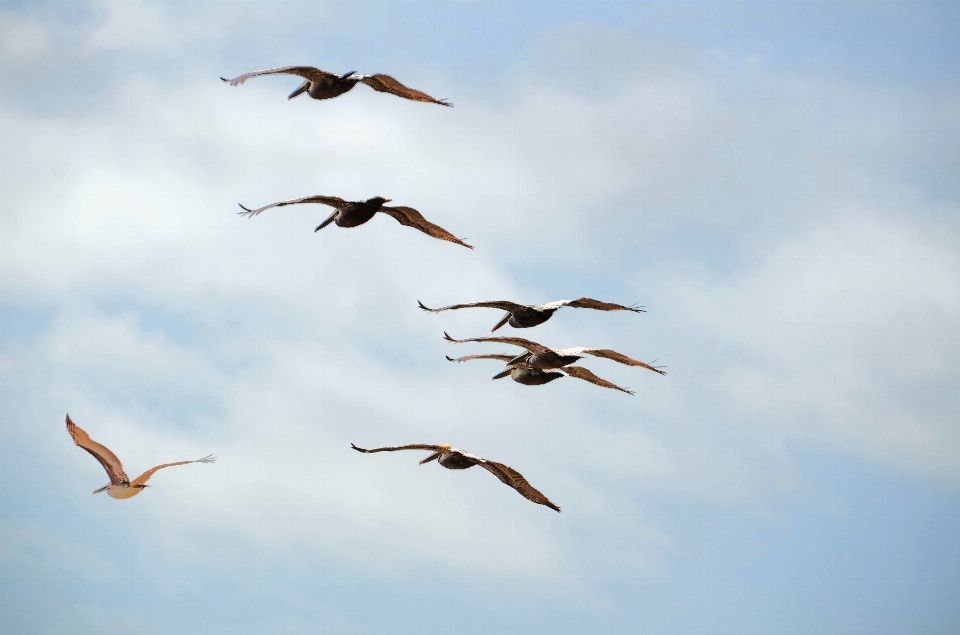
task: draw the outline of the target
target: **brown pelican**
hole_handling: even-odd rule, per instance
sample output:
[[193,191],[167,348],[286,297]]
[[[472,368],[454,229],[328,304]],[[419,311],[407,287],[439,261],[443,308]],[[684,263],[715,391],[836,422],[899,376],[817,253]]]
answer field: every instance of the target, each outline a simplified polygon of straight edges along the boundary
[[524,361],[514,362],[515,356],[508,354],[479,354],[457,358],[445,357],[452,362],[463,362],[475,359],[495,359],[509,363],[507,368],[491,378],[495,380],[509,376],[518,383],[525,385],[542,385],[561,377],[568,376],[584,380],[599,386],[614,389],[632,395],[636,394],[632,391],[618,386],[597,376],[587,369],[582,367],[570,365],[547,371],[541,370]]
[[120,460],[106,447],[92,440],[84,430],[75,425],[67,413],[66,420],[67,430],[77,445],[92,455],[99,461],[106,471],[110,479],[111,483],[96,490],[92,494],[100,493],[106,490],[110,497],[117,499],[127,499],[139,494],[144,488],[149,487],[146,483],[156,471],[168,467],[198,462],[203,463],[213,463],[216,459],[211,455],[192,461],[183,461],[159,465],[148,470],[132,481],[128,477],[122,467]]
[[352,448],[362,453],[391,452],[402,450],[429,450],[432,454],[419,462],[421,465],[436,460],[445,468],[458,470],[467,469],[475,465],[479,465],[496,476],[505,484],[513,488],[528,500],[543,505],[560,512],[560,508],[547,499],[542,493],[530,485],[520,473],[503,464],[487,460],[473,455],[445,444],[441,445],[413,444],[409,445],[384,447],[373,449],[364,449],[351,444]]
[[415,209],[408,207],[388,207],[383,204],[392,201],[379,196],[356,202],[346,201],[338,197],[318,195],[278,202],[256,209],[249,209],[241,204],[240,206],[244,211],[238,214],[251,218],[270,208],[305,203],[318,203],[333,207],[337,210],[315,228],[315,233],[334,221],[338,226],[349,228],[358,226],[367,222],[379,211],[392,217],[402,224],[414,228],[435,238],[455,243],[471,249],[474,248],[440,227],[428,221]]
[[301,85],[288,96],[288,100],[296,97],[305,92],[311,97],[318,100],[334,98],[349,91],[359,82],[367,85],[379,92],[384,92],[415,101],[428,102],[450,107],[454,105],[443,99],[438,100],[420,91],[409,88],[390,76],[382,74],[366,75],[359,74],[354,71],[340,75],[323,71],[313,67],[299,66],[291,66],[264,70],[248,73],[232,79],[220,78],[232,86],[242,85],[249,78],[262,75],[281,74],[296,75],[305,78]]
[[610,359],[626,365],[642,367],[662,375],[666,372],[649,364],[630,358],[613,350],[579,347],[555,350],[523,338],[505,337],[490,337],[465,339],[459,340],[451,337],[448,333],[444,332],[445,339],[454,343],[475,342],[491,342],[509,344],[527,349],[527,353],[515,357],[507,361],[508,365],[524,362],[535,369],[548,370],[564,367],[581,359],[583,354]]
[[437,312],[467,308],[496,308],[508,312],[490,331],[494,332],[507,323],[514,328],[528,328],[536,326],[545,322],[561,307],[566,306],[577,308],[585,308],[606,311],[618,311],[623,310],[635,312],[646,312],[641,308],[603,302],[589,298],[582,298],[575,300],[562,300],[540,305],[523,305],[508,301],[494,301],[457,304],[435,309],[427,308],[422,302],[418,301],[420,308],[430,312]]

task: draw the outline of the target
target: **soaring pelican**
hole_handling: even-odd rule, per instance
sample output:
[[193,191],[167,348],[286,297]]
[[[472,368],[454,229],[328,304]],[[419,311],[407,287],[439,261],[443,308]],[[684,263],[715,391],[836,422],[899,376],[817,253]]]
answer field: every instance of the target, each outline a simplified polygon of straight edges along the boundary
[[390,452],[402,450],[429,450],[432,454],[419,462],[421,465],[436,460],[445,468],[458,470],[467,469],[475,465],[479,465],[496,476],[505,484],[513,488],[528,500],[543,505],[560,512],[560,508],[547,499],[542,493],[529,484],[520,473],[506,465],[478,457],[445,444],[441,445],[416,444],[368,449],[361,448],[351,443],[352,448],[363,453]]
[[359,74],[353,71],[339,76],[313,67],[299,66],[291,66],[264,70],[248,73],[232,79],[220,78],[232,86],[242,85],[249,78],[262,75],[281,74],[296,75],[305,78],[299,87],[288,96],[288,101],[305,92],[311,97],[318,100],[334,98],[349,91],[359,82],[367,85],[379,92],[385,92],[410,100],[433,103],[452,107],[453,105],[444,99],[438,100],[420,91],[409,88],[390,76],[382,74],[366,75]]
[[489,337],[464,339],[460,340],[451,337],[448,333],[444,332],[445,339],[453,343],[476,342],[491,342],[509,344],[524,348],[528,351],[507,361],[508,365],[524,362],[535,369],[548,370],[565,367],[581,359],[583,354],[610,359],[626,365],[642,367],[662,375],[666,372],[649,364],[630,358],[613,350],[579,347],[555,350],[523,338],[505,337]]
[[177,462],[159,465],[148,470],[131,482],[123,469],[120,460],[106,447],[92,440],[86,432],[74,424],[67,413],[66,420],[67,430],[73,439],[76,445],[87,451],[99,461],[106,471],[110,479],[111,483],[96,490],[92,494],[100,493],[106,490],[110,497],[117,499],[128,499],[140,493],[144,488],[149,487],[146,483],[155,472],[164,468],[198,462],[203,463],[213,463],[216,459],[211,454],[199,460]]
[[402,224],[414,228],[435,238],[458,244],[473,249],[472,247],[442,228],[428,221],[415,209],[408,207],[388,207],[383,204],[392,200],[377,196],[363,201],[346,201],[338,197],[318,195],[278,202],[256,209],[249,209],[241,204],[240,206],[244,211],[238,214],[251,218],[270,208],[306,203],[318,203],[333,207],[337,210],[315,228],[315,233],[333,222],[338,226],[348,228],[359,226],[367,222],[379,211],[392,217]]
[[561,307],[566,306],[577,308],[585,308],[606,311],[618,311],[623,310],[640,313],[646,310],[635,307],[603,302],[586,297],[575,300],[562,300],[540,305],[523,305],[508,301],[494,301],[457,304],[435,309],[427,308],[422,302],[418,301],[420,308],[430,312],[437,312],[467,308],[494,308],[506,311],[506,315],[490,330],[494,332],[507,323],[514,328],[528,328],[536,326],[545,322]]
[[495,359],[509,363],[507,368],[493,377],[494,380],[510,376],[515,382],[525,385],[542,385],[561,377],[568,376],[584,380],[599,386],[614,389],[632,395],[636,394],[632,391],[618,386],[597,376],[587,369],[582,367],[570,365],[547,371],[536,368],[526,362],[513,363],[515,356],[507,354],[480,354],[457,358],[445,357],[452,362],[463,362],[475,359]]

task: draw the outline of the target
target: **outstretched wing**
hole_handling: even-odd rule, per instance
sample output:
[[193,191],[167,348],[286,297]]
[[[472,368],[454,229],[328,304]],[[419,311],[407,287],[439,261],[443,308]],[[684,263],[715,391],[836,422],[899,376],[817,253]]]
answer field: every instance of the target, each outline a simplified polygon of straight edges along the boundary
[[636,360],[612,350],[606,349],[594,349],[581,347],[558,350],[557,352],[563,355],[576,355],[581,353],[603,358],[610,359],[629,366],[637,366],[645,368],[662,375],[666,375],[666,372],[649,364]]
[[438,312],[448,310],[453,310],[465,308],[494,308],[503,310],[512,313],[527,308],[527,306],[508,301],[494,301],[467,303],[452,305],[435,309],[424,306],[422,302],[418,301],[419,308],[431,312]]
[[475,342],[491,342],[509,344],[521,347],[533,353],[540,353],[550,351],[551,349],[534,342],[522,338],[508,337],[488,337],[464,339],[460,340],[453,338],[444,332],[445,339],[454,343]]
[[555,370],[565,373],[570,376],[587,381],[596,385],[621,391],[631,395],[635,394],[634,392],[623,388],[598,377],[586,368],[569,365]]
[[360,81],[379,92],[385,92],[408,99],[423,102],[428,102],[451,107],[454,105],[444,99],[438,100],[420,91],[409,88],[390,76],[382,74],[376,74],[362,78]]
[[77,446],[85,450],[97,459],[106,471],[112,484],[128,484],[128,479],[117,456],[104,446],[92,440],[84,430],[74,424],[67,413],[66,418],[66,428]]
[[533,502],[544,505],[560,513],[560,508],[554,504],[545,496],[530,484],[520,473],[506,465],[482,459],[477,464],[484,468],[496,476],[505,484],[513,488],[523,496]]
[[576,308],[585,308],[606,311],[614,311],[623,310],[635,312],[647,312],[643,309],[638,307],[621,305],[613,303],[608,303],[586,297],[575,300],[564,300],[552,302],[536,307],[541,309],[558,308],[564,306],[568,306]]
[[382,206],[378,211],[382,212],[394,218],[403,225],[415,228],[435,238],[451,242],[473,249],[473,247],[454,236],[444,229],[428,221],[415,209],[408,207],[392,207]]
[[221,80],[228,83],[232,86],[242,85],[248,79],[256,76],[276,74],[287,74],[299,76],[314,82],[319,82],[327,78],[334,78],[338,76],[313,67],[299,66],[291,66],[289,67],[282,67],[264,70],[248,73],[232,79],[228,79],[221,77]]
[[448,361],[455,362],[463,362],[475,359],[496,359],[500,361],[507,362],[515,358],[515,355],[501,354],[480,354],[476,355],[471,355],[458,358],[452,358],[448,356],[445,356]]
[[146,471],[130,483],[132,486],[143,485],[148,481],[155,472],[161,469],[169,467],[182,465],[199,462],[202,463],[213,463],[216,459],[213,455],[209,455],[201,459],[188,461],[183,461],[158,465]]
[[425,450],[433,452],[438,452],[442,447],[438,445],[420,444],[415,444],[399,446],[390,446],[371,449],[367,449],[361,448],[351,443],[351,447],[356,450],[363,453],[390,452],[404,450]]
[[313,196],[283,201],[272,204],[256,209],[250,209],[240,204],[240,206],[244,211],[239,213],[241,216],[252,217],[270,208],[306,203],[317,203],[330,206],[342,211],[351,204],[350,203],[338,197],[317,195],[319,196]]

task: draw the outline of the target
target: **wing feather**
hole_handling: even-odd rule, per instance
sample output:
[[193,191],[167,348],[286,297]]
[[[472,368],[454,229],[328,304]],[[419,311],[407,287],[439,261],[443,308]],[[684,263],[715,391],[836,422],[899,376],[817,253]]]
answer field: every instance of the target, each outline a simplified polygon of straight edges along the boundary
[[496,359],[500,361],[507,362],[515,358],[517,355],[501,354],[479,354],[477,355],[471,355],[458,358],[452,358],[446,355],[446,359],[452,362],[463,362],[475,359]]
[[382,212],[392,217],[403,225],[415,228],[435,238],[464,246],[473,250],[473,247],[454,236],[446,230],[428,221],[416,209],[401,206],[397,207],[392,207],[382,206],[378,211]]
[[139,476],[130,483],[132,486],[143,485],[149,480],[154,473],[161,469],[169,467],[189,464],[198,462],[205,463],[213,463],[216,459],[211,455],[201,459],[169,463],[156,466],[148,470]]
[[289,74],[299,76],[314,82],[320,82],[327,78],[334,78],[339,76],[323,71],[314,67],[298,66],[289,66],[257,71],[245,74],[232,79],[228,79],[221,77],[221,80],[233,86],[242,85],[247,79],[258,76],[276,74]]
[[496,476],[502,482],[515,490],[530,501],[543,505],[560,512],[561,508],[554,504],[538,490],[531,485],[521,474],[512,468],[503,464],[483,459],[477,463],[482,467]]
[[106,447],[92,440],[87,433],[73,422],[67,413],[66,420],[66,428],[76,445],[85,450],[97,459],[106,471],[112,484],[127,484],[129,480],[123,469],[119,458]]
[[377,91],[389,93],[404,98],[416,101],[433,103],[452,107],[453,105],[444,99],[438,100],[420,91],[407,87],[397,80],[385,74],[376,74],[362,78],[360,81]]
[[569,306],[575,308],[585,308],[606,311],[614,311],[623,310],[635,312],[646,312],[644,309],[632,306],[628,306],[612,303],[608,303],[593,299],[584,297],[576,300],[564,300],[552,302],[536,307],[541,309],[554,308],[558,308],[564,306]]
[[555,370],[565,373],[570,376],[587,381],[596,385],[621,391],[631,395],[636,393],[618,386],[610,382],[600,378],[587,369],[582,367],[569,365]]
[[350,203],[338,197],[318,195],[282,201],[262,207],[258,209],[250,209],[240,204],[240,207],[245,211],[238,213],[242,216],[251,217],[255,216],[268,209],[290,205],[309,203],[317,203],[330,206],[342,211],[350,205]]
[[445,339],[454,343],[475,342],[491,342],[508,344],[517,346],[525,349],[533,353],[547,352],[552,350],[542,345],[523,338],[507,337],[489,337],[462,339],[457,339],[453,338],[444,332]]
[[564,349],[557,351],[557,352],[564,355],[575,355],[581,353],[603,358],[610,359],[629,366],[637,366],[651,370],[662,375],[666,375],[666,372],[649,364],[634,359],[609,349],[596,349],[581,347]]
[[371,449],[367,449],[361,448],[351,443],[351,447],[356,450],[363,453],[390,452],[404,450],[425,450],[435,452],[439,452],[442,447],[438,445],[418,444],[414,444],[398,446],[389,446]]
[[418,302],[420,308],[430,312],[438,312],[448,310],[453,310],[465,308],[494,308],[506,311],[512,313],[527,308],[527,306],[508,301],[491,301],[457,304],[435,309],[428,308],[419,301]]

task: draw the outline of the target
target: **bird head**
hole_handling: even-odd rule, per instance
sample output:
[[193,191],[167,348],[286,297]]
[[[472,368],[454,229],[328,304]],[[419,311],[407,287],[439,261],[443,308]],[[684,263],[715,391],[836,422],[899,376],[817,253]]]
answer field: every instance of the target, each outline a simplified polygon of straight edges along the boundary
[[378,196],[371,198],[366,200],[366,204],[371,205],[375,205],[379,207],[388,202],[391,202],[392,199],[388,199]]
[[528,351],[507,362],[507,366],[513,366],[519,363],[528,361],[533,354]]
[[496,375],[491,379],[495,380],[503,378],[511,375],[516,368],[515,366],[508,366],[507,368]]
[[311,80],[305,80],[299,87],[288,96],[288,101],[298,96],[309,89],[311,86]]

